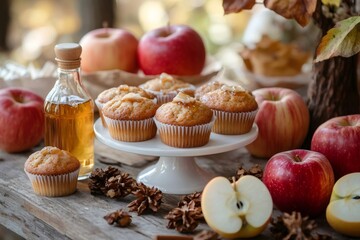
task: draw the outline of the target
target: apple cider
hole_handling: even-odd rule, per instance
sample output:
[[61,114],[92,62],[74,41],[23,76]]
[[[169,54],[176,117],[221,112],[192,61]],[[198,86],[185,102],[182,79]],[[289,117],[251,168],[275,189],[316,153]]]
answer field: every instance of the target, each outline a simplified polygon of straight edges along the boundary
[[94,163],[94,143],[93,121],[94,123],[93,114],[93,103],[91,99],[87,101],[74,104],[59,104],[51,102],[45,102],[45,145],[50,146],[55,146],[61,149],[66,150],[73,154],[80,161],[81,165],[79,177],[88,175],[92,170]]

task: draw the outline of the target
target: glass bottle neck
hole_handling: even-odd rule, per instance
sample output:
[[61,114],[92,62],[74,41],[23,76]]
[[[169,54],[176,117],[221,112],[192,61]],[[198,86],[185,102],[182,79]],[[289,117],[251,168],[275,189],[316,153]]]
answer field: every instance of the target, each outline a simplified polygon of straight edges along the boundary
[[58,68],[58,80],[63,81],[67,81],[72,80],[80,84],[81,84],[80,69],[81,68],[70,69],[66,69]]

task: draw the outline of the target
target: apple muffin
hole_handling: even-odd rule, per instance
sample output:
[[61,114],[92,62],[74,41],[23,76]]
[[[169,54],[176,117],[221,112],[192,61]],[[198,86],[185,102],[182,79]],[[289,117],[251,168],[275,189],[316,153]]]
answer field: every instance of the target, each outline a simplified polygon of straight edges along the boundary
[[169,102],[180,92],[182,92],[188,95],[193,96],[195,91],[195,86],[189,83],[176,79],[170,75],[163,72],[160,76],[154,79],[149,80],[143,84],[142,83],[139,87],[155,95],[157,99],[159,104],[163,104],[164,103]]
[[129,93],[122,97],[116,97],[105,104],[102,109],[103,115],[111,137],[117,140],[129,142],[135,142],[148,140],[152,138],[156,135],[156,126],[153,120],[153,118],[158,107],[155,99],[150,99],[142,96],[138,93]]
[[219,134],[232,135],[242,134],[246,133],[250,131],[254,122],[258,107],[257,103],[252,93],[246,90],[240,86],[233,86],[223,85],[221,88],[214,91],[209,92],[200,97],[200,101],[213,110],[216,120],[213,127],[212,131]]
[[116,97],[122,97],[128,93],[136,93],[140,94],[140,96],[151,99],[155,99],[154,95],[138,87],[134,86],[129,86],[125,84],[122,84],[122,85],[108,89],[100,93],[96,99],[95,100],[96,105],[97,105],[102,122],[103,126],[106,127],[105,121],[102,114],[102,109],[105,103],[106,103]]
[[222,87],[225,84],[218,81],[211,81],[211,82],[204,84],[199,87],[195,90],[195,95],[194,93],[195,98],[199,100],[201,96],[202,96],[207,93],[218,89]]
[[24,170],[31,182],[33,190],[37,194],[50,197],[55,197],[69,195],[76,191],[77,183],[80,167],[80,163],[77,158],[67,151],[59,149],[58,147],[47,146],[42,149],[30,155],[25,163]]
[[163,143],[173,147],[186,148],[203,146],[208,143],[210,136],[212,126],[214,122],[213,113],[210,108],[209,108],[194,98],[181,92],[174,97],[172,101],[161,105],[157,110],[154,119],[155,122],[159,131],[160,138]]

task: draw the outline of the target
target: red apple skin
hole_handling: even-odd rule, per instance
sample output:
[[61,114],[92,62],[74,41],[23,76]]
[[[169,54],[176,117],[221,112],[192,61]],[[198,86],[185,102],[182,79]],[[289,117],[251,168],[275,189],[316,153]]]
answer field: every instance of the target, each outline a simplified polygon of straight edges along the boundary
[[45,120],[43,108],[44,104],[43,98],[31,91],[19,88],[5,88],[0,90],[0,149],[10,153],[21,152],[30,149],[40,143],[44,135],[44,124]]
[[336,117],[328,120],[318,127],[313,135],[311,143],[311,150],[319,152],[325,155],[329,160],[335,173],[335,180],[347,174],[355,172],[360,172],[360,114],[354,114],[356,115],[351,115]]
[[279,153],[270,158],[265,166],[262,180],[269,190],[275,206],[281,211],[290,213],[293,211],[299,211],[303,216],[307,215],[311,217],[317,216],[325,211],[330,199],[334,182],[334,174],[330,162],[323,154],[308,150],[296,149]]
[[261,88],[252,92],[258,104],[259,108],[256,116],[255,121],[259,129],[258,135],[255,141],[245,147],[253,156],[261,158],[269,158],[277,153],[293,149],[300,148],[308,132],[310,118],[308,109],[306,104],[300,95],[294,90],[283,88],[269,87],[271,88]]
[[146,75],[157,75],[163,73],[163,72],[174,75],[195,75],[200,74],[205,64],[206,53],[203,41],[199,34],[194,30],[188,26],[184,25],[173,25],[159,28],[150,31],[143,35],[139,41],[138,52],[138,57],[140,68]]
[[81,39],[79,43],[82,47],[81,62],[81,67],[84,72],[89,73],[99,71],[119,69],[125,71],[134,73],[138,71],[137,54],[138,40],[133,34],[126,30],[117,28],[99,28],[91,31],[85,34]]

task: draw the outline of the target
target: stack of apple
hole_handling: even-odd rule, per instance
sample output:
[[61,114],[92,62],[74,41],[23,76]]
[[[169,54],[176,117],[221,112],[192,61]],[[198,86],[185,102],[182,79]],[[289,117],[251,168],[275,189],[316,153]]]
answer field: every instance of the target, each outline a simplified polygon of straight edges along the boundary
[[97,71],[118,69],[134,73],[140,68],[145,75],[157,75],[164,72],[174,75],[195,75],[200,74],[204,66],[206,54],[204,44],[202,39],[196,31],[190,27],[185,25],[170,25],[165,27],[154,29],[144,34],[139,41],[132,33],[126,30],[118,28],[102,28],[91,31],[84,35],[80,41],[82,48],[82,71],[89,73]]

